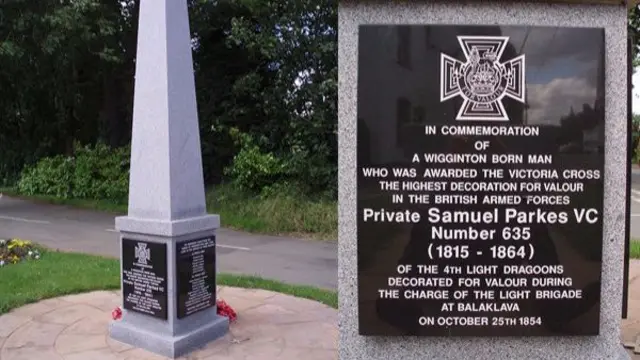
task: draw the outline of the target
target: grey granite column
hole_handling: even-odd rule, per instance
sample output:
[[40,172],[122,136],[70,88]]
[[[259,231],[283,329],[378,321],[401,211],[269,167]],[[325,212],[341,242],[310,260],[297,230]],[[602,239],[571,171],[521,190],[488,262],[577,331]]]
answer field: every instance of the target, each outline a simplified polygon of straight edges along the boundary
[[[111,323],[110,332],[111,338],[169,357],[178,357],[224,335],[228,330],[228,319],[216,315],[215,298],[215,231],[219,226],[219,216],[207,214],[206,208],[189,24],[187,0],[141,0],[136,68],[128,216],[116,218],[116,227],[121,234],[123,292],[124,312],[122,320]],[[179,290],[199,275],[201,288],[179,295]],[[179,276],[187,277],[179,287]],[[185,311],[185,303],[192,307]],[[184,306],[179,312],[180,300]],[[193,260],[200,255],[198,264]]]

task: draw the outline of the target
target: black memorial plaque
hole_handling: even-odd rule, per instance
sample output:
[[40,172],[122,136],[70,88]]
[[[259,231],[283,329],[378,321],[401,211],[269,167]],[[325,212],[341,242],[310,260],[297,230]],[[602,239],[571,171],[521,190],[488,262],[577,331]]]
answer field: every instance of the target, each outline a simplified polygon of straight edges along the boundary
[[167,248],[165,244],[122,238],[122,278],[123,304],[125,309],[167,320]]
[[177,310],[178,318],[183,318],[198,312],[215,306],[216,296],[216,260],[215,235],[210,237],[192,240],[176,244],[176,258],[177,284],[176,288]]
[[357,160],[359,331],[364,335],[473,336],[550,336],[599,334],[600,291],[603,235],[604,115],[604,29],[583,28],[491,26],[407,26],[365,25],[359,29]]

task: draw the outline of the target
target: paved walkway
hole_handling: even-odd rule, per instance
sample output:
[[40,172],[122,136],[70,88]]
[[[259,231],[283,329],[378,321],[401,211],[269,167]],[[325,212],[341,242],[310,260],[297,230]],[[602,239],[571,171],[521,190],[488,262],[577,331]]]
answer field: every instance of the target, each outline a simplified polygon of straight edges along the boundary
[[[220,287],[218,295],[238,312],[238,320],[232,324],[228,335],[191,354],[179,359],[186,360],[333,360],[338,359],[337,350],[338,333],[337,326],[337,311],[319,303],[267,291]],[[0,360],[152,360],[165,358],[110,339],[107,333],[108,325],[111,320],[111,311],[120,304],[120,296],[118,291],[99,291],[51,299],[22,307],[0,317]]]
[[[330,289],[337,289],[337,243],[333,242],[312,241],[276,236],[259,235],[226,229],[219,229],[217,233],[217,265],[219,271],[230,273],[253,275],[295,284],[309,285]],[[0,201],[0,238],[20,238],[30,240],[57,249],[119,258],[119,235],[114,231],[115,215],[108,213],[29,201],[4,195]],[[221,218],[221,224],[225,226],[225,219]],[[214,213],[216,209],[208,209]]]
[[[622,337],[623,343],[630,346],[636,343],[640,344],[640,260],[631,260],[630,264],[629,283],[628,312],[628,318],[622,321]],[[632,356],[632,360],[640,360],[640,345],[635,350],[639,353]],[[633,353],[632,348],[628,352]]]
[[[228,287],[218,287],[219,297],[228,302],[239,314],[237,321],[231,325],[230,333],[225,337],[187,356],[179,358],[183,360],[300,360],[337,360],[338,331],[337,326],[337,311],[319,303],[263,290],[253,290]],[[107,334],[112,309],[120,305],[120,291],[97,291],[88,293],[55,298],[22,307],[0,317],[0,360],[31,360],[36,359],[59,360],[160,360],[165,358],[110,339]],[[636,340],[640,344],[640,260],[632,260],[630,268],[629,318],[622,321],[622,341],[631,346]],[[640,354],[635,354],[632,360],[640,360]]]

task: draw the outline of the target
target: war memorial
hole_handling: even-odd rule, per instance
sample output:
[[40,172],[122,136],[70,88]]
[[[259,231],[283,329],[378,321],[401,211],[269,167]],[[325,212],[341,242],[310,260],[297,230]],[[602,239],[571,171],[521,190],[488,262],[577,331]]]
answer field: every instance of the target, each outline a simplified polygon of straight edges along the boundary
[[206,214],[206,207],[191,47],[188,10],[186,1],[141,1],[136,69],[128,215],[116,219],[116,228],[121,234],[122,301],[125,314],[121,320],[111,323],[110,336],[115,340],[171,358],[182,356],[226,334],[229,326],[227,318],[216,314],[216,242],[215,231],[220,225],[219,216]]

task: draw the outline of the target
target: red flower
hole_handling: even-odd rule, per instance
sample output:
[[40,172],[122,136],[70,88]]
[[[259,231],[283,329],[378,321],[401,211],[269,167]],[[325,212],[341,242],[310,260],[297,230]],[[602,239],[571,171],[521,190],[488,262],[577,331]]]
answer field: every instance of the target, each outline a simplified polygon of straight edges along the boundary
[[122,315],[122,309],[121,311],[120,307],[116,307],[112,312],[112,318],[113,320],[117,320],[121,319]]
[[217,314],[221,316],[227,317],[229,318],[229,322],[233,322],[237,319],[237,315],[236,313],[225,301],[221,300],[217,300],[216,304],[217,306]]

